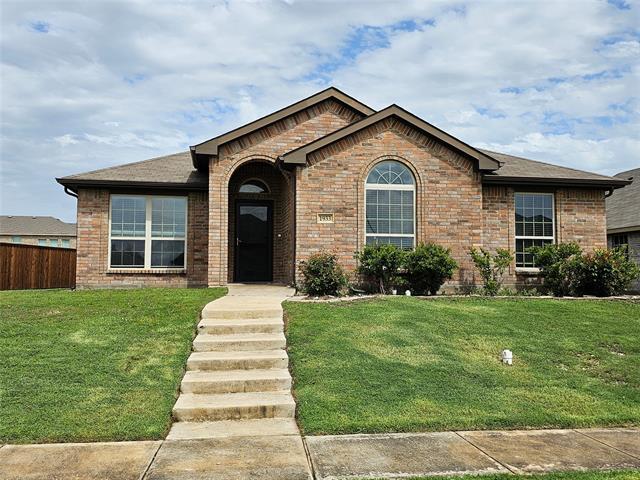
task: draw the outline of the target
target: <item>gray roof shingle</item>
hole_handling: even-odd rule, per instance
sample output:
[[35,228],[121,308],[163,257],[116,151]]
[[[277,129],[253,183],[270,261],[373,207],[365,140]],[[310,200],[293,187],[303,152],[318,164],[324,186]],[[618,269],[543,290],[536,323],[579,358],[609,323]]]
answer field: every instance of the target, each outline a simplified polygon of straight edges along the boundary
[[606,199],[607,230],[620,229],[636,229],[640,230],[640,167],[635,169],[630,170],[616,174],[615,177],[623,179],[628,179],[633,176],[633,182],[624,188],[619,190],[615,190],[613,194]]
[[485,179],[493,176],[518,179],[522,180],[533,179],[539,179],[568,180],[572,182],[579,181],[610,183],[612,186],[621,183],[620,179],[608,176],[561,166],[548,163],[481,149],[480,150],[504,164],[497,171],[485,175]]
[[64,236],[76,236],[76,223],[67,223],[50,216],[3,216],[0,216],[0,235],[40,235],[47,236],[51,235]]
[[[183,152],[175,154],[59,178],[58,182],[73,189],[79,186],[126,185],[204,190],[208,188],[208,173],[196,171],[192,164],[190,152]],[[490,182],[525,182],[555,184],[574,184],[578,183],[593,184],[604,188],[612,186],[624,186],[627,182],[618,177],[612,177],[486,150],[479,150],[502,163],[498,170],[484,175],[484,180]]]
[[174,154],[150,159],[138,162],[126,164],[58,178],[57,181],[63,185],[71,187],[79,185],[124,184],[134,184],[142,186],[162,186],[193,189],[201,189],[206,190],[208,186],[208,178],[206,173],[199,172],[193,168],[190,152],[182,152]]

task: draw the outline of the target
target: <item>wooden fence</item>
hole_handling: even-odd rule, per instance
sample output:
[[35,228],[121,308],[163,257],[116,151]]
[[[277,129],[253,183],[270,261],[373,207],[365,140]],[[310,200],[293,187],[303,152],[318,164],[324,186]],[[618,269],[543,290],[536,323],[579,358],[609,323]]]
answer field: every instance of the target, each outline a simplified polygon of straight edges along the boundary
[[72,249],[18,244],[10,244],[0,243],[0,290],[60,288],[75,288],[76,261],[76,250]]

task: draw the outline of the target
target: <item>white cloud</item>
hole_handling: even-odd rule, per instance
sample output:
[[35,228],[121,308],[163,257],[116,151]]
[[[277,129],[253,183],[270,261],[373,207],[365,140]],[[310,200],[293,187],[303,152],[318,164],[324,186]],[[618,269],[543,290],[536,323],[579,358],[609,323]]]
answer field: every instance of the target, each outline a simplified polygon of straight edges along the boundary
[[[0,166],[2,178],[0,197],[3,213],[54,214],[72,220],[75,204],[53,181],[54,177],[171,153],[250,121],[332,84],[378,109],[395,102],[472,144],[605,173],[614,173],[640,164],[638,97],[638,3],[625,11],[600,1],[571,1],[546,3],[543,9],[538,1],[436,2],[371,2],[364,8],[362,2],[152,2],[86,2],[5,1],[0,22],[2,137]],[[415,26],[397,22],[419,19]]]
[[69,145],[73,145],[79,143],[79,141],[74,135],[68,134],[64,134],[66,135],[59,136],[54,138],[54,141],[57,142],[60,146],[64,147]]

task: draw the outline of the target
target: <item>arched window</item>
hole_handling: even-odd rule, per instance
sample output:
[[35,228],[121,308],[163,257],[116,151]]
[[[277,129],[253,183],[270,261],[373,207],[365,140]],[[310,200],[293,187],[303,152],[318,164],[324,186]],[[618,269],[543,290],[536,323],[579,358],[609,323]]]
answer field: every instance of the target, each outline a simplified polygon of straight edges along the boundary
[[375,165],[367,177],[365,186],[366,198],[366,244],[393,244],[404,249],[410,249],[414,247],[415,233],[415,183],[413,175],[408,168],[398,161],[384,161]]
[[265,183],[259,180],[255,179],[251,179],[246,181],[241,185],[239,189],[239,193],[269,193],[269,189]]

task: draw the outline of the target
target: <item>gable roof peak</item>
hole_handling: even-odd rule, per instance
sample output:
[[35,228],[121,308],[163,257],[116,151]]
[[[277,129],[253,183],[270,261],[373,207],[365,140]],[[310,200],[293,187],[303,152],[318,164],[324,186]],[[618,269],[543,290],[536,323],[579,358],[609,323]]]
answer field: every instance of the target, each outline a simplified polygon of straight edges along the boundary
[[365,116],[375,113],[373,109],[335,87],[331,86],[323,90],[272,113],[223,134],[190,147],[191,154],[194,167],[201,171],[208,167],[208,157],[217,156],[219,147],[224,144],[297,113],[328,99],[333,99],[349,107]]
[[345,127],[287,153],[280,158],[286,163],[305,165],[307,160],[307,155],[387,118],[395,117],[432,137],[476,161],[479,170],[494,171],[500,168],[500,162],[490,155],[471,146],[420,118],[396,104],[391,104],[385,108]]

